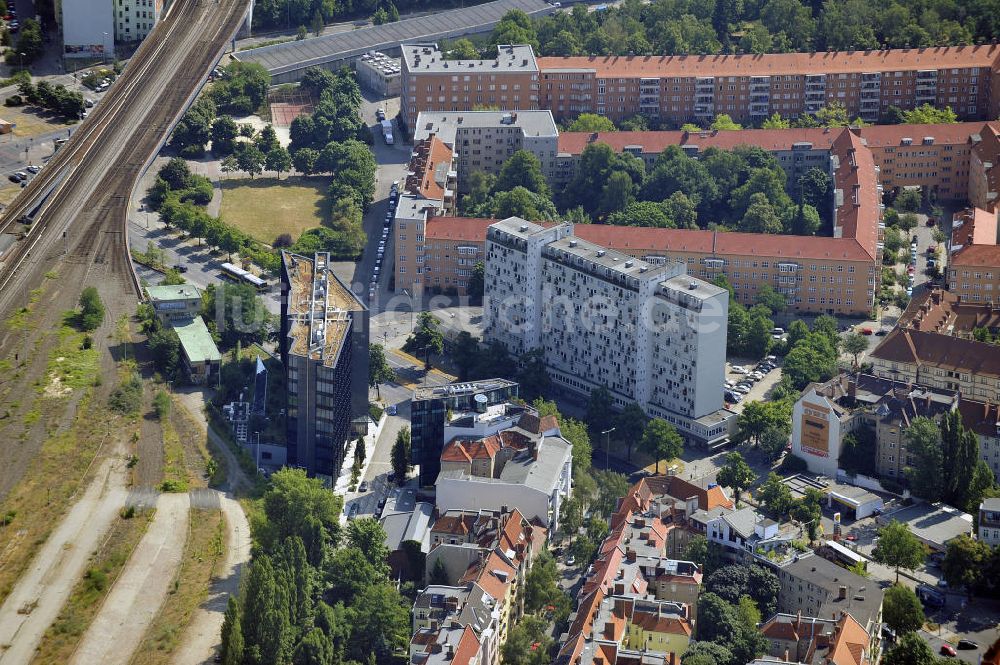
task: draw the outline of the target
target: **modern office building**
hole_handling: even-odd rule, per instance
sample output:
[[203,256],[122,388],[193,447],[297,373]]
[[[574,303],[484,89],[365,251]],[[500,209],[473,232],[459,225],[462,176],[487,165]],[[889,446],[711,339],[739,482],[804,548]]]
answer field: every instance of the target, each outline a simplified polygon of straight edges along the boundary
[[62,33],[64,58],[79,58],[88,59],[113,58],[115,54],[116,20],[117,6],[107,0],[57,0],[55,13]]
[[353,417],[368,413],[368,310],[355,295],[331,270],[329,253],[316,253],[312,258],[282,251],[282,301],[280,343],[281,358],[286,370],[286,428],[289,465],[305,468],[309,474],[329,480],[338,476],[343,461],[346,443],[352,436],[351,424]]
[[456,415],[484,412],[489,406],[504,403],[518,396],[518,384],[505,379],[492,379],[419,388],[414,391],[411,403],[411,463],[418,467],[421,486],[434,484],[440,470],[440,459],[444,445],[449,412],[454,420]]
[[374,51],[363,55],[355,62],[355,68],[359,82],[362,88],[369,90],[382,97],[393,97],[400,94],[400,58],[393,58],[381,52]]
[[686,274],[686,266],[676,263],[656,266],[574,236],[572,223],[545,227],[514,217],[492,224],[487,234],[484,321],[485,339],[503,344],[514,357],[541,348],[551,380],[560,387],[583,396],[600,387],[606,387],[619,408],[636,401],[649,415],[666,419],[695,441],[705,443],[728,437],[731,414],[722,408],[728,305],[728,291]]
[[460,193],[468,190],[467,177],[476,171],[494,175],[499,173],[504,163],[518,150],[525,150],[537,157],[546,176],[556,168],[559,145],[559,132],[550,110],[514,111],[423,112],[419,116],[412,135],[415,143],[434,136],[453,149]]

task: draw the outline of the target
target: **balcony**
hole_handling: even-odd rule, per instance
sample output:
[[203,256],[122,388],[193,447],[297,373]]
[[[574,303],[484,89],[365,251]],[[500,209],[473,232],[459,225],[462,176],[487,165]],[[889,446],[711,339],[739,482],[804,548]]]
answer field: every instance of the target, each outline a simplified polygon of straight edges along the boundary
[[938,76],[938,70],[921,70],[917,72],[917,78],[918,84],[922,81],[932,80],[936,80]]
[[873,81],[879,81],[881,78],[881,73],[874,72],[876,73],[862,73],[861,78],[862,82]]

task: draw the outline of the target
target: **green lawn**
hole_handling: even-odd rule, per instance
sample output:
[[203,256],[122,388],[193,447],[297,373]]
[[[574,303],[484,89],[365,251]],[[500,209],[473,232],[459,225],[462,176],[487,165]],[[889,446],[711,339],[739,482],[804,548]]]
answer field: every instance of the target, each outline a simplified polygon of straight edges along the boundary
[[259,177],[255,179],[227,179],[222,181],[223,195],[220,214],[222,220],[264,243],[271,244],[277,236],[288,232],[295,241],[303,231],[320,225],[325,211],[325,188],[326,178],[306,178],[295,176],[278,181],[272,177]]

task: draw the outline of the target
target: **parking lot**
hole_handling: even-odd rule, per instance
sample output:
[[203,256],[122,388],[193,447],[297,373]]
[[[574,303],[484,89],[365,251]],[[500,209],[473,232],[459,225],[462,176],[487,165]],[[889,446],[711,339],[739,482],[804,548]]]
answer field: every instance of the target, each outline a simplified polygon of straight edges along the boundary
[[728,408],[741,413],[744,404],[749,401],[763,401],[772,388],[781,380],[781,370],[776,357],[770,355],[758,363],[752,360],[735,358],[726,363],[726,383],[725,398]]

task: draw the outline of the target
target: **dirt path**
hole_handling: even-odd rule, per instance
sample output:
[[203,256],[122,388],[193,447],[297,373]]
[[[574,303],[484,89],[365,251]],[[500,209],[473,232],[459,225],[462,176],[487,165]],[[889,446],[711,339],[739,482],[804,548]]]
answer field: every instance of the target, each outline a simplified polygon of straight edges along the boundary
[[157,512],[147,532],[136,548],[83,638],[71,662],[86,665],[101,663],[105,665],[127,664],[141,641],[149,624],[155,616],[173,581],[184,551],[185,539],[180,535],[186,532],[190,501],[188,494],[162,494],[156,502]]
[[238,592],[241,572],[250,555],[251,542],[249,525],[240,504],[229,495],[220,495],[221,507],[226,519],[227,531],[227,545],[225,558],[218,577],[214,579],[207,599],[194,614],[181,640],[173,661],[177,665],[196,665],[211,663],[219,645],[222,625],[229,595]]
[[57,616],[76,582],[82,574],[91,554],[96,548],[126,499],[125,480],[125,463],[120,459],[107,459],[100,465],[95,479],[48,539],[33,561],[31,567],[20,579],[0,609],[0,646],[0,663],[14,665],[28,662],[48,627]]
[[179,665],[193,665],[212,662],[215,653],[221,641],[221,628],[229,595],[238,592],[240,576],[244,565],[249,561],[251,544],[250,529],[245,513],[233,494],[233,488],[244,483],[249,487],[249,483],[239,466],[238,461],[224,442],[209,429],[203,409],[205,399],[201,390],[195,389],[182,392],[176,395],[176,402],[187,411],[213,444],[213,452],[226,458],[228,473],[225,494],[219,493],[221,508],[225,516],[227,528],[227,545],[224,563],[218,576],[213,582],[207,599],[195,613],[186,629],[173,662]]

